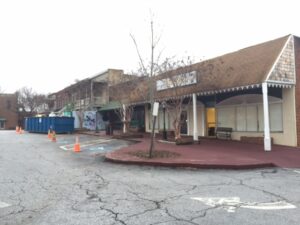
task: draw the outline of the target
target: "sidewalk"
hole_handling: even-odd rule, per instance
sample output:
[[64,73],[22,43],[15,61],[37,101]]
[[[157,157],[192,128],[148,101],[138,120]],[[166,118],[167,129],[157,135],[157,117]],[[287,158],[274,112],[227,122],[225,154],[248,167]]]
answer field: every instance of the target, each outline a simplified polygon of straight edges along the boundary
[[211,139],[203,139],[200,144],[186,145],[177,146],[176,144],[155,142],[155,150],[163,150],[173,152],[180,154],[178,157],[162,158],[142,158],[129,154],[130,152],[143,151],[149,151],[150,142],[150,138],[142,138],[139,143],[131,145],[125,148],[106,154],[106,160],[112,162],[128,164],[176,167],[188,167],[214,169],[248,169],[268,167],[300,168],[300,149],[291,147],[272,145],[272,152],[265,152],[262,145],[244,143],[236,141],[231,141]]

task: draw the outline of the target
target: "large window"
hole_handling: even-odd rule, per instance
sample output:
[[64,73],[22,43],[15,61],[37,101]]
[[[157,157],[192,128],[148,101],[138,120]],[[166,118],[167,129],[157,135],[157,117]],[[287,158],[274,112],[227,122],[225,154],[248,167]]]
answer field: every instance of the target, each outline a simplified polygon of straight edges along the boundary
[[273,131],[283,131],[283,122],[282,108],[282,104],[270,104],[269,113],[270,111],[270,130]]
[[258,131],[257,122],[257,107],[256,105],[252,105],[250,106],[246,106],[246,130],[244,131]]
[[[262,102],[247,104],[243,100],[244,104],[229,105],[225,104],[217,107],[217,117],[218,121],[217,122],[219,127],[231,127],[234,131],[249,132],[264,132],[264,117],[263,106]],[[282,104],[281,100],[271,98],[271,101],[269,101],[269,110],[270,132],[283,132],[283,123]],[[233,103],[232,99],[230,99],[230,103]],[[254,96],[251,96],[252,101]]]
[[236,107],[236,130],[239,131],[245,131],[247,126],[246,119],[245,121],[246,115],[246,108],[244,107],[238,106],[240,107]]
[[218,114],[218,126],[221,127],[230,127],[235,128],[235,108],[233,107],[222,107],[224,108],[219,108],[217,112]]

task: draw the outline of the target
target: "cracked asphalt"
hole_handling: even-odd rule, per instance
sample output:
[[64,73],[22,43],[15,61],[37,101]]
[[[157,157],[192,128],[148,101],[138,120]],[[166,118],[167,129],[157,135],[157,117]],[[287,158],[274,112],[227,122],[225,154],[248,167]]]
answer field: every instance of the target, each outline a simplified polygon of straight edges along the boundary
[[[168,225],[211,224],[281,224],[299,224],[300,218],[300,174],[299,169],[287,169],[279,168],[235,171],[227,170],[174,169],[121,165],[104,162],[102,154],[88,154],[84,152],[76,154],[71,151],[65,151],[59,148],[59,141],[63,136],[58,136],[58,143],[51,143],[45,135],[35,134],[28,134],[18,135],[11,131],[0,131],[0,225],[29,224],[39,225],[82,224],[119,225],[164,224]],[[252,204],[282,202],[291,204],[296,207],[289,209],[280,209],[264,210],[243,208],[241,204],[234,204],[223,202],[213,205],[198,201],[193,198],[219,198],[239,197],[242,202],[251,202]],[[97,137],[85,136],[85,140],[95,140]],[[64,141],[75,136],[68,136]],[[233,211],[226,210],[229,206]]]

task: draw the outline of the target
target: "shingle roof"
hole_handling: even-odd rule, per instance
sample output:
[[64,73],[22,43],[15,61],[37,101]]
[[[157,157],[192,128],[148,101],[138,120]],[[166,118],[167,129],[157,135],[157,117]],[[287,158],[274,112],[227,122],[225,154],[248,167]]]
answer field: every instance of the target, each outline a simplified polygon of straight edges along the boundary
[[[197,70],[198,81],[197,84],[192,85],[181,88],[180,93],[185,94],[196,93],[206,91],[212,91],[231,88],[263,83],[276,60],[286,43],[290,35],[289,35],[270,41],[249,47],[227,54],[218,57],[194,64],[191,66],[191,70]],[[161,98],[172,95],[170,88],[169,90],[159,91],[157,97]]]

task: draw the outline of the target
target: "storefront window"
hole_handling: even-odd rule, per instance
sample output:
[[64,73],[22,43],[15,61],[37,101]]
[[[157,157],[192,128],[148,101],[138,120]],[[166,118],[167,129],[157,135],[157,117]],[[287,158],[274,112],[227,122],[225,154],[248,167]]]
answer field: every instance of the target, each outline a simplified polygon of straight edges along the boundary
[[[258,96],[257,103],[246,104],[247,101],[246,96],[240,96],[244,98],[244,99],[242,104],[231,105],[225,103],[224,105],[220,104],[217,108],[218,127],[231,127],[234,131],[249,132],[264,132],[264,118],[263,105],[260,100],[262,96]],[[271,97],[271,100],[269,104],[269,109],[270,131],[273,132],[283,132],[283,122],[282,103],[280,99],[275,98]],[[231,104],[234,102],[233,99],[229,99]],[[253,102],[254,96],[250,96]]]

